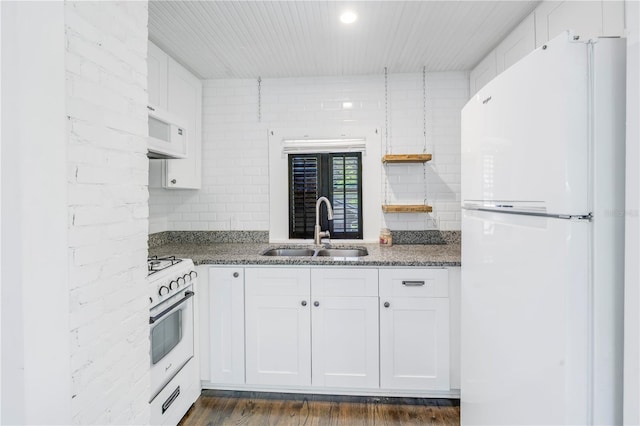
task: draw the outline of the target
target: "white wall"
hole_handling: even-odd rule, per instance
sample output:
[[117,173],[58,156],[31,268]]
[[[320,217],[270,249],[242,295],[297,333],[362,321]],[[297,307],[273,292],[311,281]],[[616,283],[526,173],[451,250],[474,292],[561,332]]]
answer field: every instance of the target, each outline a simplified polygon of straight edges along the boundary
[[640,425],[640,264],[638,260],[640,256],[640,171],[638,167],[640,163],[640,24],[640,2],[628,0],[624,3],[626,7],[627,49],[627,114],[626,203],[626,232],[627,237],[625,251],[625,310],[624,413],[624,425]]
[[147,424],[149,420],[149,380],[148,298],[146,279],[147,202],[146,115],[146,70],[147,2],[2,2],[2,313],[2,424]]
[[[384,75],[329,77],[287,79],[266,79],[262,81],[261,122],[258,121],[258,89],[256,80],[209,80],[204,82],[203,117],[203,186],[201,191],[150,189],[150,233],[168,230],[269,230],[268,155],[267,129],[342,127],[385,128]],[[468,98],[468,72],[427,73],[427,116],[428,150],[434,158],[426,167],[428,204],[433,205],[433,214],[385,214],[386,224],[394,230],[435,229],[460,230],[460,110]],[[389,139],[392,153],[423,152],[422,74],[389,74]],[[424,202],[423,167],[414,165],[389,167],[388,200],[411,204]],[[352,109],[343,108],[343,102],[351,102]],[[384,197],[384,186],[381,182],[380,189]]]
[[70,424],[70,375],[68,322],[69,310],[67,258],[66,150],[65,105],[63,4],[59,2],[43,3],[2,2],[2,49],[2,288],[2,416],[0,424]]
[[69,320],[71,355],[71,413],[74,424],[148,424],[150,417],[148,295],[146,279],[148,196],[147,188],[148,162],[146,157],[147,115],[147,26],[148,12],[146,2],[66,2],[64,19],[66,27],[66,56],[68,153],[67,158],[68,190]]

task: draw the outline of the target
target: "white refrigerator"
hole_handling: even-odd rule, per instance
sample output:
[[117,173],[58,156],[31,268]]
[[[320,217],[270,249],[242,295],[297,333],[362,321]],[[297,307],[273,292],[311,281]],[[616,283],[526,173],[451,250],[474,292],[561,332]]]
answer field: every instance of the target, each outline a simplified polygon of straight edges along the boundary
[[476,94],[462,110],[462,237],[461,424],[466,425],[499,425],[622,424],[622,354],[624,215],[625,39],[602,38],[586,42],[575,39],[567,32],[548,42],[499,75]]

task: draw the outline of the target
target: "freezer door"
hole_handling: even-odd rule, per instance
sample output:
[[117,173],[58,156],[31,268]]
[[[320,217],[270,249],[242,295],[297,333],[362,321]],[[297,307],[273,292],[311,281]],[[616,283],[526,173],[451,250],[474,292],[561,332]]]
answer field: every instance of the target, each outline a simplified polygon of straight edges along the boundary
[[507,205],[520,203],[535,211],[552,214],[585,214],[591,212],[588,198],[589,170],[588,88],[589,84],[587,44],[570,41],[568,34],[563,34],[527,56],[489,83],[472,98],[462,111],[462,201],[479,200]]
[[462,244],[461,419],[462,425],[497,425],[534,424],[539,425],[588,424],[590,400],[589,359],[589,324],[590,284],[589,269],[590,223],[534,216],[463,210],[462,227]]

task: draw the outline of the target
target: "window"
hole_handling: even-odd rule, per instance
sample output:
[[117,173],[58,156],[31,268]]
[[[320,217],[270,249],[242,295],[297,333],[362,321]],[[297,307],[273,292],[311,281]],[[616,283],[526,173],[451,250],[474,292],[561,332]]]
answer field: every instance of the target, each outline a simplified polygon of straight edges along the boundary
[[313,238],[315,222],[315,208],[316,200],[321,196],[326,196],[331,202],[334,212],[334,221],[327,221],[326,207],[322,205],[320,224],[323,230],[329,229],[332,239],[362,239],[362,176],[361,153],[331,153],[329,154],[289,154],[288,158],[289,166],[289,238],[296,239]]

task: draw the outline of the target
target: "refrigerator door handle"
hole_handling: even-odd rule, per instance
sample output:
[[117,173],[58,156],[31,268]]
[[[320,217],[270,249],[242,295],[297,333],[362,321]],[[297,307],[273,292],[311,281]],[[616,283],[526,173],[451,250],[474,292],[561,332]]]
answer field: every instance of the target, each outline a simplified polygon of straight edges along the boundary
[[557,219],[589,221],[593,220],[593,213],[591,212],[584,214],[578,214],[574,215],[568,214],[559,214],[542,212],[535,209],[518,208],[512,205],[500,204],[484,205],[476,203],[464,203],[462,207],[463,210],[474,211],[481,211],[498,213],[520,215],[524,215],[542,217]]

